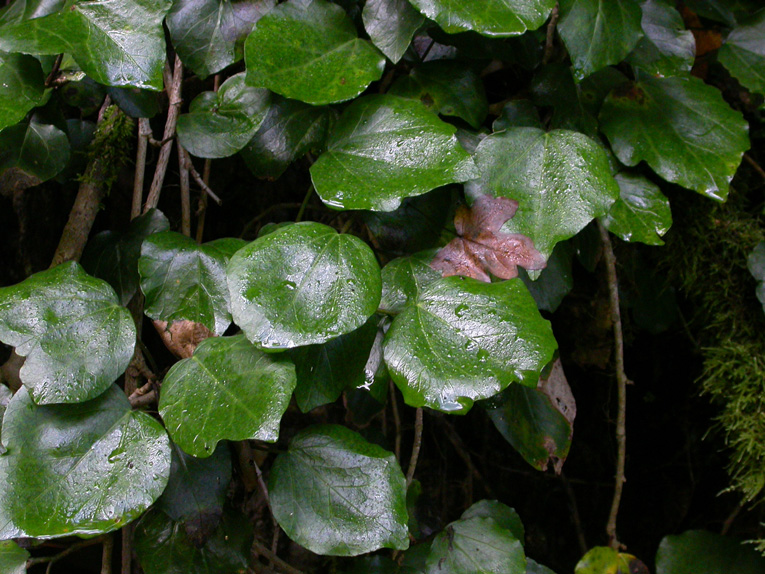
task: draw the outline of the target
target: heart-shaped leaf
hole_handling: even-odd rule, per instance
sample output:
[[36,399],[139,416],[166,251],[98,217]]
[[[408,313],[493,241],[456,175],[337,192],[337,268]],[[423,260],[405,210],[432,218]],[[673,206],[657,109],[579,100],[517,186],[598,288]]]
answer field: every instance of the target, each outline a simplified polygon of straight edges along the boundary
[[171,5],[171,0],[135,0],[131,2],[93,2],[86,0],[74,0],[66,3],[58,2],[48,7],[56,11],[43,10],[46,14],[24,10],[24,2],[18,2],[19,8],[0,13],[0,50],[33,54],[70,53],[85,73],[98,83],[111,86],[128,86],[158,90],[162,89],[162,72],[166,56],[166,48],[162,23]]
[[663,179],[723,202],[727,197],[730,182],[737,169],[745,150],[749,149],[748,126],[740,112],[733,110],[723,99],[720,91],[697,78],[687,77],[650,78],[615,89],[605,100],[600,115],[601,128],[608,138],[614,152],[622,163],[633,167],[643,160]]
[[358,38],[354,25],[341,7],[323,0],[288,0],[275,8],[259,20],[247,39],[245,49],[248,83],[254,86],[261,86],[287,97],[318,105],[349,100],[361,93],[372,82],[380,79],[386,60],[369,41]]
[[631,52],[643,35],[641,24],[642,15],[640,5],[636,0],[561,0],[558,30],[571,56],[575,76],[580,80],[605,66],[618,63]]
[[287,452],[279,455],[272,466],[269,482],[270,501],[275,518],[290,538],[305,548],[321,555],[352,556],[384,548],[406,549],[409,544],[407,533],[406,486],[403,474],[393,454],[365,440],[357,433],[339,425],[319,425],[303,430],[293,438]]
[[519,205],[518,211],[501,229],[507,233],[518,233],[529,237],[538,251],[547,259],[556,243],[575,235],[594,218],[605,215],[619,196],[619,188],[612,175],[606,154],[596,142],[581,133],[565,130],[555,130],[546,133],[538,128],[511,128],[505,131],[493,134],[482,141],[476,152],[476,160],[483,174],[485,184],[499,195],[516,200]]
[[165,231],[170,227],[167,218],[158,210],[152,209],[133,220],[125,232],[106,230],[93,237],[88,243],[81,259],[82,266],[89,273],[108,282],[118,294],[123,305],[127,305],[137,290],[139,283],[138,262],[143,241],[152,234]]
[[448,183],[469,181],[479,175],[469,155],[459,144],[455,135],[456,129],[428,111],[418,102],[387,95],[374,95],[360,98],[348,107],[338,121],[327,145],[327,151],[319,157],[310,170],[313,182],[318,193],[328,206],[343,209],[369,209],[379,211],[391,211],[397,208],[405,197],[420,195]]
[[656,574],[726,574],[735,572],[737,574],[755,574],[765,571],[765,558],[750,546],[734,538],[699,530],[691,530],[678,535],[666,536],[661,542],[656,555]]
[[594,547],[585,554],[575,567],[575,574],[650,574],[646,566],[634,556],[626,553],[622,553],[608,547]]
[[480,2],[469,0],[410,0],[413,5],[428,17],[436,21],[443,30],[449,33],[475,31],[487,36],[511,36],[523,34],[527,30],[535,30],[545,22],[555,4],[555,0],[484,0]]
[[35,406],[26,389],[19,390],[9,404],[3,423],[3,441],[8,451],[0,457],[0,539],[20,537],[51,538],[76,534],[91,535],[117,530],[140,515],[159,497],[166,485],[170,469],[169,439],[160,424],[147,414],[133,411],[125,395],[115,384],[93,401],[72,405]]
[[244,72],[231,77],[222,84],[218,92],[203,92],[192,101],[187,114],[183,114],[178,118],[177,133],[180,144],[194,156],[208,158],[219,158],[231,156],[241,150],[250,140],[257,131],[266,116],[270,102],[270,93],[267,89],[256,88],[246,85]]
[[363,7],[362,17],[365,29],[374,45],[392,61],[396,63],[401,59],[408,47],[416,30],[421,26],[425,19],[407,0],[368,0]]
[[15,542],[11,540],[0,541],[0,572],[7,574],[27,574],[26,563],[30,556],[29,552],[21,547]]
[[309,151],[323,149],[328,133],[336,118],[336,112],[330,107],[312,106],[299,101],[286,99],[273,94],[268,113],[252,139],[240,152],[248,168],[258,177],[276,179],[286,170],[289,165]]
[[516,381],[535,387],[541,368],[550,361],[557,345],[548,322],[541,317],[533,299],[520,279],[514,279],[500,283],[485,283],[469,278],[454,276],[438,280],[425,288],[415,302],[396,317],[385,338],[385,359],[391,376],[401,391],[407,404],[415,407],[426,406],[443,412],[464,413],[470,409],[474,401],[491,397]]
[[359,328],[375,311],[380,301],[381,289],[380,271],[373,252],[363,241],[351,235],[338,233],[333,228],[315,222],[303,222],[282,227],[254,241],[234,255],[228,265],[228,278],[234,321],[256,345],[266,348],[287,348],[324,342]]
[[661,0],[646,0],[641,4],[642,14],[642,28],[645,34],[627,59],[632,65],[641,68],[649,74],[657,76],[670,76],[690,72],[696,53],[696,43],[692,32],[685,29],[685,25],[681,16],[674,7]]
[[657,186],[641,175],[622,172],[615,176],[620,188],[620,199],[615,202],[608,214],[600,219],[606,228],[613,233],[626,241],[636,241],[651,245],[663,245],[662,236],[670,229],[672,222],[672,215],[669,202]]
[[159,407],[159,411],[172,438],[184,451],[198,457],[211,456],[217,442],[224,439],[235,440],[254,439],[273,442],[278,438],[280,420],[288,405],[295,386],[295,372],[293,363],[277,355],[269,355],[257,349],[242,335],[208,338],[199,345],[191,358],[180,361],[173,366],[164,379]]
[[475,503],[464,512],[460,518],[463,520],[475,517],[491,518],[500,526],[510,531],[515,538],[523,545],[525,544],[525,529],[520,517],[515,510],[500,502],[495,500],[482,500]]
[[21,121],[29,110],[36,106],[43,97],[45,79],[39,61],[31,56],[0,51],[0,84],[3,88],[0,92],[0,130]]
[[26,188],[37,185],[54,177],[66,167],[70,158],[70,144],[66,134],[54,125],[43,124],[32,121],[28,123],[20,123],[0,131],[0,182],[23,181]]
[[726,39],[718,54],[718,59],[744,86],[753,91],[765,95],[765,47],[762,40],[765,33],[765,10],[760,10],[740,25],[736,26]]
[[424,287],[441,278],[441,273],[430,266],[434,253],[433,251],[426,251],[410,256],[403,257],[392,260],[381,271],[382,283],[382,293],[380,309],[386,312],[396,314],[400,313],[409,303],[414,301]]
[[88,276],[77,263],[69,262],[31,276],[18,285],[0,288],[0,340],[15,347],[18,354],[27,358],[19,374],[36,404],[73,403],[88,400],[101,394],[125,371],[133,354],[136,337],[136,329],[130,313],[119,304],[118,298],[107,282]]
[[184,64],[202,78],[218,72],[242,58],[244,41],[256,22],[276,5],[276,0],[258,0],[243,2],[232,2],[224,0],[174,0],[173,5],[167,16],[166,21],[173,45]]
[[201,245],[179,233],[167,231],[149,236],[142,244],[138,268],[141,279],[141,288],[145,296],[145,314],[154,319],[170,323],[185,320],[202,324],[215,334],[222,335],[231,322],[230,303],[226,277],[226,265],[232,254],[247,243],[242,240],[230,238],[217,240]]

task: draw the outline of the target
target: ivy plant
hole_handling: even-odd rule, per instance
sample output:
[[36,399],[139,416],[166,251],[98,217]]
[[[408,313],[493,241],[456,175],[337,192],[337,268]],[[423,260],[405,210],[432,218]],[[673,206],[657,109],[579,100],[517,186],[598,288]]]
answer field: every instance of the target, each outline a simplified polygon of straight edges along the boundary
[[[306,571],[521,574],[553,571],[526,556],[523,517],[498,499],[466,504],[440,524],[420,524],[421,501],[431,496],[418,478],[424,427],[443,428],[472,476],[478,472],[450,422],[469,415],[491,423],[532,472],[561,471],[574,440],[575,403],[550,318],[572,288],[574,257],[593,273],[605,269],[615,345],[613,368],[618,396],[614,499],[602,540],[574,568],[580,574],[644,572],[645,564],[621,550],[616,525],[625,472],[625,373],[614,243],[660,246],[672,225],[670,198],[696,193],[711,202],[725,202],[752,142],[759,136],[765,81],[765,13],[755,1],[581,0],[115,0],[111,2],[12,0],[0,8],[0,193],[16,200],[40,184],[77,191],[50,268],[29,264],[24,280],[0,287],[0,339],[7,362],[0,371],[0,570],[17,574],[58,559],[26,541],[76,536],[104,544],[104,573],[119,531],[124,574],[135,559],[147,574],[265,571],[300,572],[298,545],[313,554]],[[679,574],[708,550],[700,533],[662,542],[657,571]],[[718,45],[702,53],[690,21],[715,31]],[[762,281],[761,244],[749,260],[753,275]],[[714,548],[739,557],[737,545],[715,539]]]

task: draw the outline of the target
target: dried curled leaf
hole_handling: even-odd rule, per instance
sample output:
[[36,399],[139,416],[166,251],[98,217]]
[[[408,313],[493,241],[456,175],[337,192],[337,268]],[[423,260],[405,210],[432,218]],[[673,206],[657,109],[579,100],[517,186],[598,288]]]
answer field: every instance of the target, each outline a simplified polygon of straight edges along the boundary
[[168,349],[176,356],[181,359],[190,358],[193,354],[195,349],[201,342],[215,334],[204,325],[193,321],[186,320],[176,321],[169,324],[165,321],[155,320],[153,323],[163,342]]
[[545,258],[535,248],[532,240],[523,234],[504,233],[500,231],[504,223],[513,217],[518,207],[518,202],[505,197],[493,197],[489,195],[480,195],[471,207],[461,206],[457,210],[454,222],[458,236],[438,252],[431,263],[432,268],[441,272],[443,276],[461,275],[487,282],[491,281],[488,272],[502,279],[511,279],[518,276],[517,265],[521,266],[528,270],[541,270],[546,266]]

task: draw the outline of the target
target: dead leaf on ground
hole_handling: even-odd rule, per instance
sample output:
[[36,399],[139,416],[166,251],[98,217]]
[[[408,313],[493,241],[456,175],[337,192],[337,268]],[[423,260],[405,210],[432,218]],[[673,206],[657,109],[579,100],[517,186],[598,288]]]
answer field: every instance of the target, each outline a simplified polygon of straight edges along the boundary
[[[547,396],[554,408],[560,412],[567,421],[570,429],[569,436],[569,442],[572,438],[573,434],[573,426],[576,415],[576,404],[575,399],[566,378],[560,359],[556,359],[549,374],[546,379],[540,378],[537,388],[542,393]],[[554,455],[557,451],[557,446],[551,442],[546,446],[554,469],[557,475],[561,473],[565,458],[560,458]]]
[[163,342],[168,349],[175,355],[180,358],[190,358],[198,345],[204,340],[215,335],[203,324],[187,320],[176,321],[169,325],[166,321],[155,320],[153,323]]
[[471,207],[461,206],[457,209],[454,222],[458,237],[454,239],[437,253],[430,265],[434,269],[441,272],[443,276],[462,275],[486,282],[490,281],[489,273],[503,279],[510,279],[518,276],[517,266],[521,266],[528,270],[542,270],[546,264],[544,257],[535,249],[532,240],[525,235],[500,232],[502,225],[514,215],[518,206],[517,202],[508,198],[480,195]]

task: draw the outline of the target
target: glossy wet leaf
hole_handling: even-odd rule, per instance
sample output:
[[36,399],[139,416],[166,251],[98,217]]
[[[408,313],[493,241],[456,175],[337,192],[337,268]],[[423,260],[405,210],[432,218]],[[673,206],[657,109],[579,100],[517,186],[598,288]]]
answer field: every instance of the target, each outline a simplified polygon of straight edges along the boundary
[[143,241],[152,234],[165,231],[170,227],[167,219],[159,210],[154,209],[134,219],[124,232],[106,230],[96,235],[88,242],[81,261],[85,270],[92,275],[108,282],[118,294],[122,305],[127,305],[137,290],[139,283],[138,262]]
[[406,0],[369,0],[364,5],[362,16],[365,29],[374,45],[394,63],[398,62],[406,51],[416,31],[425,21],[424,17]]
[[56,126],[31,121],[17,124],[6,128],[0,131],[0,181],[24,179],[26,187],[37,185],[54,177],[67,167],[70,157],[70,144],[66,134]]
[[385,360],[392,378],[401,391],[407,404],[414,407],[426,406],[444,412],[464,413],[468,411],[475,400],[489,398],[515,382],[535,386],[542,367],[551,360],[553,352],[557,346],[548,322],[541,317],[534,301],[519,278],[499,283],[485,283],[472,279],[454,276],[441,279],[427,286],[415,301],[396,317],[385,338]]
[[322,425],[306,428],[293,438],[287,452],[279,455],[272,466],[269,482],[271,504],[277,521],[291,539],[314,553],[325,555],[352,556],[384,548],[406,549],[409,544],[407,533],[406,489],[404,476],[393,454],[365,440],[357,433],[339,425]]
[[441,278],[441,273],[429,266],[435,252],[431,250],[395,259],[389,262],[382,270],[382,293],[380,309],[388,313],[397,314],[404,310],[407,305],[415,300],[424,287]]
[[615,176],[620,188],[620,198],[611,208],[608,214],[601,219],[608,230],[626,241],[636,241],[651,245],[663,245],[662,236],[670,229],[672,222],[672,216],[669,201],[662,193],[658,187],[643,176],[626,172],[621,172]]
[[373,317],[359,329],[321,344],[298,347],[290,352],[289,356],[295,364],[297,383],[295,390],[295,396],[298,406],[302,412],[307,412],[319,406],[333,402],[338,399],[344,390],[364,385],[368,376],[365,370],[378,331],[377,320]]
[[115,384],[92,401],[71,405],[36,406],[25,389],[19,390],[9,404],[3,423],[3,442],[8,451],[0,457],[0,538],[23,537],[50,538],[77,534],[92,535],[116,530],[139,516],[159,497],[166,485],[170,468],[169,438],[160,424],[147,414],[133,411],[125,395]]
[[540,564],[529,558],[527,558],[527,567],[526,574],[557,574],[549,568],[545,566]]
[[324,342],[359,328],[375,312],[380,300],[381,288],[380,271],[373,252],[364,242],[352,235],[342,234],[324,224],[304,222],[282,227],[256,240],[237,252],[230,261],[227,272],[234,321],[255,344],[264,348],[287,348]]
[[513,36],[522,34],[527,30],[535,30],[543,25],[555,4],[555,0],[485,0],[478,2],[467,0],[410,0],[413,5],[429,18],[433,19],[444,31],[451,33],[474,31],[487,36]]
[[579,80],[606,66],[619,63],[631,52],[643,35],[641,27],[641,8],[637,0],[561,0],[558,30],[572,59],[574,74]]
[[459,144],[455,136],[456,129],[428,111],[418,102],[388,95],[373,95],[360,98],[348,107],[338,121],[328,142],[326,152],[319,157],[310,170],[314,186],[324,202],[331,207],[342,209],[369,209],[379,211],[391,211],[397,208],[404,198],[423,194],[437,187],[455,182],[463,182],[475,178],[478,174],[471,158]]
[[70,262],[33,275],[17,285],[0,288],[0,341],[15,347],[18,354],[27,358],[20,372],[21,379],[36,403],[41,404],[81,402],[100,395],[125,371],[132,357],[136,338],[135,326],[129,312],[119,304],[118,297],[106,282],[87,275],[77,263]]
[[510,531],[515,538],[523,545],[525,541],[525,529],[518,513],[512,508],[496,500],[488,500],[484,499],[475,503],[462,514],[461,519],[467,519],[475,517],[491,518],[500,526]]
[[663,538],[656,554],[656,574],[727,574],[735,572],[737,574],[756,574],[765,571],[765,559],[750,546],[737,539],[701,530],[690,530],[678,535],[671,535]]
[[231,156],[242,149],[255,134],[266,116],[270,102],[270,92],[265,89],[252,87],[245,84],[245,73],[240,73],[226,80],[220,87],[219,92],[204,92],[192,100],[187,114],[183,114],[178,118],[177,135],[182,146],[194,156],[206,158],[219,158]]
[[261,0],[232,2],[225,0],[174,0],[173,5],[167,16],[166,21],[173,45],[185,66],[202,78],[218,72],[242,58],[244,41],[256,22],[276,5],[276,0]]
[[0,572],[7,574],[25,574],[27,571],[26,566],[26,562],[30,557],[29,552],[18,545],[15,541],[9,540],[0,541]]
[[603,150],[595,141],[580,133],[566,130],[555,130],[546,133],[537,128],[511,128],[506,131],[494,134],[483,140],[476,151],[476,160],[482,172],[485,184],[497,194],[518,201],[519,208],[514,217],[503,226],[502,232],[523,234],[533,241],[534,246],[546,259],[550,255],[556,243],[575,235],[594,218],[605,215],[619,196],[619,187],[612,176],[607,156]]
[[164,380],[159,406],[159,412],[171,437],[185,452],[198,457],[209,457],[220,440],[241,440],[252,439],[275,442],[279,434],[279,422],[288,405],[295,386],[294,364],[278,355],[269,355],[257,349],[242,334],[230,337],[210,337],[199,345],[191,358],[179,361],[170,370]]
[[150,318],[170,323],[185,320],[200,323],[216,334],[222,335],[231,322],[230,301],[226,277],[226,264],[233,253],[247,243],[241,240],[230,238],[220,239],[200,245],[193,240],[177,232],[167,231],[151,235],[143,241],[138,265],[141,289],[145,296],[145,312]]
[[462,518],[450,524],[433,539],[424,574],[439,574],[446,572],[458,574],[526,574],[526,560],[521,543],[512,532],[491,518],[476,516],[471,518]]
[[642,28],[645,35],[626,60],[634,66],[640,68],[649,74],[659,76],[681,75],[690,71],[695,58],[696,46],[694,36],[690,30],[686,30],[682,17],[674,7],[664,0],[646,0],[641,4],[642,14]]
[[534,247],[529,238],[519,234],[508,234],[501,231],[502,226],[516,213],[518,203],[505,197],[497,197],[481,194],[474,201],[470,208],[463,205],[457,209],[454,222],[458,236],[437,252],[430,265],[445,276],[461,275],[487,282],[491,281],[489,273],[501,279],[510,279],[518,276],[518,266],[533,270],[543,269],[545,265],[545,258]]
[[635,557],[626,553],[621,553],[608,547],[595,547],[588,551],[577,564],[575,568],[575,574],[649,574],[649,571],[643,563]]
[[733,29],[718,52],[718,59],[740,83],[752,91],[765,95],[765,46],[763,40],[765,33],[765,10],[761,10]]
[[604,102],[600,115],[601,128],[608,138],[614,152],[622,163],[633,166],[644,160],[661,178],[723,202],[728,194],[729,184],[739,165],[743,154],[750,147],[747,125],[740,113],[732,109],[723,99],[720,91],[695,77],[644,78],[641,82],[627,84],[613,91]]
[[368,41],[358,38],[354,25],[341,7],[323,0],[290,0],[279,5],[261,18],[247,39],[245,49],[248,84],[267,88],[286,97],[318,105],[349,100],[363,92],[370,83],[380,79],[386,58]]
[[552,313],[557,309],[564,299],[573,288],[573,283],[572,263],[574,251],[570,242],[562,242],[557,244],[547,262],[546,266],[536,279],[532,280],[523,269],[519,269],[519,276],[524,282],[535,301],[539,309]]
[[54,13],[44,9],[45,15],[25,10],[23,1],[18,3],[18,9],[12,7],[0,15],[0,50],[40,55],[66,53],[71,54],[85,73],[98,83],[111,86],[129,86],[158,90],[162,89],[162,72],[166,56],[166,49],[162,22],[171,6],[171,0],[135,0],[131,2],[93,2],[85,0],[74,0],[66,3],[55,3]]
[[763,309],[765,312],[765,242],[760,242],[748,256],[747,261],[748,270],[757,282],[756,294],[758,299],[763,305]]
[[392,95],[418,100],[430,109],[444,116],[455,116],[464,120],[476,129],[480,127],[488,112],[488,104],[484,86],[478,74],[464,63],[451,60],[438,60],[425,63],[415,68],[410,74],[399,79],[388,92]]
[[250,171],[258,177],[276,179],[285,171],[290,164],[310,151],[323,149],[328,133],[336,118],[336,112],[329,107],[312,106],[296,100],[290,100],[273,94],[266,117],[253,137],[240,152]]
[[0,51],[0,94],[0,130],[21,121],[29,110],[35,107],[41,100],[43,96],[45,78],[38,60],[28,55]]
[[183,523],[174,521],[160,510],[153,510],[144,516],[136,526],[134,537],[135,550],[142,568],[145,574],[225,574],[242,573],[247,570],[253,536],[252,526],[245,516],[237,511],[229,510],[225,512],[219,525],[206,540],[197,543],[186,534]]

